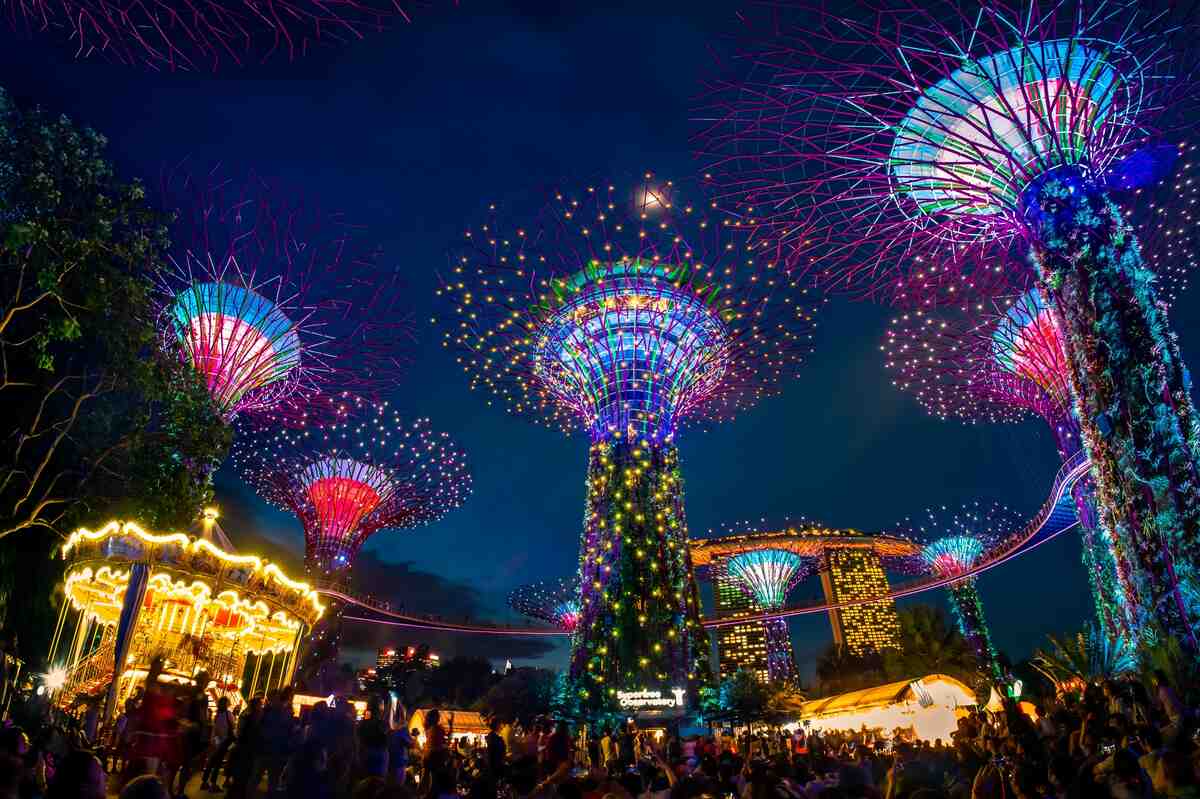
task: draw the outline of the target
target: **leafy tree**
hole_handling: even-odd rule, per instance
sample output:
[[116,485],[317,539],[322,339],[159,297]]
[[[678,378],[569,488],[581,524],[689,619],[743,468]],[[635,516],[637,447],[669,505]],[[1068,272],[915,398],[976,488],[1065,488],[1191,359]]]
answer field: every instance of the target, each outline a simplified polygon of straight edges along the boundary
[[227,451],[230,435],[197,375],[174,353],[161,350],[152,311],[146,267],[162,261],[167,245],[165,219],[148,207],[141,185],[117,180],[105,155],[105,137],[39,110],[20,111],[0,92],[0,395],[6,408],[4,468],[0,477],[0,538],[38,527],[63,535],[75,524],[121,510],[147,523],[163,527],[187,526],[211,493],[208,477]]
[[700,693],[700,710],[705,719],[712,721],[728,721],[739,724],[750,723],[765,720],[770,692],[751,671],[739,670],[732,675],[722,678],[714,689],[702,689]]
[[498,680],[489,661],[483,658],[467,656],[456,656],[443,662],[429,673],[428,690],[431,700],[442,705],[466,709],[475,706]]
[[832,644],[817,658],[816,671],[818,691],[822,697],[857,690],[882,684],[886,681],[882,657],[876,653],[872,652],[857,654],[840,645]]
[[948,674],[973,686],[979,679],[979,665],[964,638],[939,608],[927,604],[898,610],[900,626],[900,649],[854,654],[833,644],[818,659],[816,670],[820,695],[828,696],[935,673]]
[[800,705],[807,699],[806,693],[799,685],[789,682],[776,682],[767,686],[767,696],[764,709],[764,716],[767,721],[778,721],[795,717]]
[[940,608],[929,605],[916,605],[899,611],[901,647],[899,651],[888,651],[883,656],[884,676],[890,681],[914,678],[934,673],[946,674],[972,685],[978,681],[981,666],[962,635]]
[[[165,219],[148,207],[140,184],[119,182],[106,158],[104,136],[38,109],[18,110],[0,90],[0,398],[5,409],[0,475],[0,537],[20,560],[45,559],[52,545],[78,524],[94,524],[118,514],[161,529],[186,526],[212,494],[208,477],[227,451],[231,435],[196,374],[175,353],[162,351],[152,315],[146,267],[161,261],[167,245]],[[4,570],[0,591],[29,605],[7,619],[23,634],[25,651],[39,651],[52,628],[48,591],[58,577],[39,566]],[[49,542],[36,532],[53,532]]]
[[522,667],[512,669],[479,700],[477,708],[485,717],[497,719],[503,722],[519,721],[527,726],[535,717],[551,714],[558,687],[558,677],[553,671],[539,668]]
[[1030,664],[1059,690],[1100,680],[1106,680],[1135,671],[1138,664],[1136,654],[1131,645],[1122,637],[1108,635],[1095,623],[1073,635],[1059,637],[1052,635],[1048,636],[1049,648],[1036,650]]

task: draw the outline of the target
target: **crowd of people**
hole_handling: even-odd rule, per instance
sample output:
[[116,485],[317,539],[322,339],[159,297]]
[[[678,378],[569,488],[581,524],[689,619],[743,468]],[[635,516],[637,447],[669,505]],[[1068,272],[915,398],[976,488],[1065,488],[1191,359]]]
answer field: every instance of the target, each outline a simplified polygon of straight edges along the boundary
[[210,795],[241,799],[645,799],[1200,799],[1196,718],[1161,674],[1152,693],[1136,681],[1106,682],[1054,699],[1028,714],[1010,702],[997,712],[977,710],[964,714],[946,740],[920,741],[908,730],[813,731],[801,726],[681,737],[677,730],[640,730],[628,721],[592,729],[547,719],[523,725],[493,720],[486,736],[461,736],[438,710],[425,711],[421,728],[413,728],[404,707],[374,700],[360,716],[346,699],[315,703],[295,713],[291,689],[276,690],[234,709],[224,697],[211,702],[202,673],[192,685],[173,685],[150,678],[110,724],[98,726],[94,703],[81,702],[70,726],[49,720],[28,732],[10,721],[0,731],[0,799],[167,799]]

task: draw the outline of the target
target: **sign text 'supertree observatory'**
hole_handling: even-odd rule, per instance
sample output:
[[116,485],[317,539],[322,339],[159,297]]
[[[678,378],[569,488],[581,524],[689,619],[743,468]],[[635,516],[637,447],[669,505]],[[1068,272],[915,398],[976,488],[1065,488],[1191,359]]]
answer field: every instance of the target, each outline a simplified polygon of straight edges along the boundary
[[6,5],[9,25],[16,30],[59,38],[81,58],[95,57],[123,64],[144,66],[154,70],[214,70],[227,63],[248,64],[282,57],[292,61],[317,47],[359,40],[371,33],[408,21],[412,3],[395,0],[228,0],[200,4],[175,0],[157,0],[151,3],[126,3],[113,0],[29,0]]
[[967,296],[997,282],[1037,288],[1062,332],[1084,447],[1091,461],[1101,518],[1133,562],[1158,629],[1197,655],[1200,501],[1196,455],[1200,440],[1185,367],[1137,239],[1112,196],[1149,176],[1167,130],[1196,125],[1193,55],[1196,26],[1182,6],[1120,0],[1010,3],[904,2],[898,0],[834,12],[817,3],[769,4],[769,30],[746,54],[747,74],[715,87],[703,137],[712,181],[723,201],[734,202],[759,245],[825,285],[853,288],[893,301],[928,307]]
[[518,612],[530,618],[546,622],[568,633],[574,633],[580,621],[580,594],[578,580],[562,578],[557,580],[543,581],[522,586],[513,591],[508,598],[509,605]]
[[978,661],[981,669],[997,685],[1004,683],[1004,674],[989,632],[972,570],[995,547],[1024,526],[1024,519],[1001,504],[976,502],[957,508],[932,508],[912,519],[906,519],[895,532],[921,545],[920,568],[940,578],[951,579],[947,586],[955,619],[959,629]]
[[329,419],[337,413],[337,403],[314,401],[321,396],[372,396],[391,385],[402,366],[411,337],[411,321],[399,307],[401,293],[395,276],[367,281],[360,274],[378,275],[377,252],[361,243],[362,232],[338,215],[283,195],[254,177],[239,184],[211,176],[201,178],[184,177],[167,181],[166,202],[177,207],[176,251],[157,273],[159,325],[165,346],[179,352],[198,371],[218,410],[227,421],[303,426],[323,409]]
[[558,191],[527,225],[507,225],[495,217],[467,233],[439,292],[448,302],[445,339],[475,387],[488,390],[513,413],[528,415],[572,432],[581,428],[591,437],[585,517],[580,556],[581,614],[570,671],[584,704],[599,709],[620,690],[675,689],[708,678],[708,642],[699,620],[699,602],[692,574],[676,437],[680,423],[723,419],[785,384],[811,349],[816,301],[779,272],[774,262],[748,254],[714,210],[689,204],[673,184],[648,175],[634,186],[599,183],[576,192]]
[[[970,313],[913,311],[894,318],[886,337],[887,366],[895,372],[895,385],[914,394],[927,411],[943,418],[958,418],[973,421],[1019,421],[1031,413],[1043,418],[1052,431],[1060,457],[1064,462],[1078,455],[1082,447],[1061,333],[1054,318],[1035,289],[1021,295],[984,302]],[[1082,542],[1082,554],[1099,620],[1108,634],[1135,641],[1140,627],[1135,575],[1123,550],[1099,521],[1094,498],[1094,483],[1089,475],[1076,482],[1072,489]]]
[[[296,516],[305,530],[305,569],[318,586],[346,590],[356,555],[369,536],[386,529],[408,529],[435,521],[464,502],[471,492],[471,479],[465,456],[446,433],[433,431],[428,418],[404,419],[388,405],[348,400],[335,421],[296,429],[282,428],[260,436],[246,436],[235,445],[233,462],[249,485],[267,502]],[[344,605],[331,596],[326,598],[326,613],[314,628],[299,673],[309,690],[322,690],[330,678],[327,669],[335,669]]]

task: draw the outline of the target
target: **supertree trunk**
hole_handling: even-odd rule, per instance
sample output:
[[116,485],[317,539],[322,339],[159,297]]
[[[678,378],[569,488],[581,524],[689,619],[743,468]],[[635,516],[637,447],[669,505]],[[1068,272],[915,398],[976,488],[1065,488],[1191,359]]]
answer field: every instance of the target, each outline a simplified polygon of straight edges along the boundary
[[1072,487],[1072,497],[1075,503],[1082,545],[1082,557],[1098,619],[1107,635],[1121,638],[1132,646],[1136,646],[1143,621],[1134,569],[1125,556],[1125,550],[1115,544],[1106,520],[1101,519],[1095,498],[1095,485],[1090,475],[1086,475]]
[[[347,687],[342,677],[338,660],[346,603],[325,593],[321,598],[326,610],[313,626],[305,640],[296,672],[296,679],[307,691],[321,695],[343,690]],[[332,587],[343,588],[348,584],[349,568],[330,572],[322,568],[314,553],[310,553],[310,557],[306,558],[306,570],[311,584]]]
[[599,709],[619,690],[696,686],[708,677],[708,639],[699,619],[699,596],[692,574],[677,449],[673,443],[656,443],[615,436],[592,444],[589,458],[587,506],[581,553],[581,620],[576,633],[571,672],[585,705]]
[[1004,675],[999,663],[998,655],[991,640],[979,595],[973,578],[967,578],[949,585],[951,604],[959,629],[981,666],[986,672],[994,684],[1000,685],[1004,680]]
[[1198,436],[1187,371],[1180,358],[1175,336],[1168,330],[1164,305],[1157,300],[1151,272],[1145,267],[1136,239],[1128,231],[1118,210],[1102,189],[1073,171],[1059,170],[1027,192],[1027,216],[1036,233],[1031,255],[1048,298],[1060,317],[1084,444],[1093,465],[1097,502],[1112,520],[1115,542],[1137,572],[1136,581],[1145,590],[1141,597],[1161,634],[1175,638],[1192,657],[1200,654],[1196,636],[1195,569],[1200,521],[1200,497],[1196,466]]
[[794,681],[797,676],[792,651],[788,626],[786,620],[777,618],[764,621],[767,653],[768,676],[772,682],[781,681]]

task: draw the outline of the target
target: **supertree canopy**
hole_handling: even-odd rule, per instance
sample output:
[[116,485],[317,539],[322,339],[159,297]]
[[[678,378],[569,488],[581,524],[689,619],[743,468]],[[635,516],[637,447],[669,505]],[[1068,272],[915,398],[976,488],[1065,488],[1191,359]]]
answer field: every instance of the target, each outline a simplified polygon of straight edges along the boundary
[[580,621],[580,594],[578,580],[562,578],[558,580],[544,581],[522,586],[511,593],[508,599],[509,605],[525,616],[547,622],[569,633],[574,633]]
[[[747,551],[730,557],[723,562],[723,567],[760,609],[771,610],[783,607],[789,592],[812,571],[817,559],[803,557],[791,550],[767,548]],[[766,646],[767,674],[772,681],[795,679],[796,673],[787,620],[775,618],[763,622]]]
[[927,571],[937,577],[949,579],[947,586],[957,624],[985,672],[996,685],[1004,681],[1004,674],[990,636],[972,570],[999,543],[1022,529],[1024,522],[1020,516],[1002,505],[975,502],[956,509],[944,507],[932,508],[915,518],[905,520],[896,532],[922,545],[921,559]]
[[[894,384],[912,393],[928,411],[943,418],[954,417],[969,421],[1018,421],[1031,412],[1043,418],[1054,436],[1060,456],[1065,462],[1078,454],[1082,446],[1072,398],[1064,346],[1053,316],[1049,314],[1037,290],[1022,295],[1002,298],[979,305],[970,314],[945,310],[939,313],[913,311],[894,318],[884,341],[888,368],[895,373]],[[1091,476],[1077,481],[1072,490],[1082,541],[1082,554],[1099,620],[1110,633],[1134,641],[1141,625],[1136,580],[1128,558],[1112,536],[1107,522],[1099,518]]]
[[236,64],[263,61],[282,55],[291,61],[318,46],[358,40],[369,34],[408,20],[412,4],[398,0],[233,0],[201,4],[163,0],[147,3],[122,3],[111,0],[27,0],[6,4],[10,25],[18,30],[56,36],[70,43],[77,57],[98,57],[124,64],[141,65],[157,70],[216,69],[230,61]]
[[[232,461],[248,484],[268,503],[297,517],[305,532],[305,568],[316,583],[346,589],[355,557],[369,536],[386,529],[406,529],[434,522],[468,499],[472,481],[463,451],[443,432],[435,432],[427,418],[406,420],[387,405],[348,399],[339,403],[334,421],[295,429],[284,427],[242,438],[235,444]],[[308,680],[320,682],[322,669],[335,665],[343,606],[330,596],[323,621],[314,628],[302,673]]]
[[779,272],[774,262],[756,257],[730,237],[731,229],[714,211],[689,204],[675,184],[647,175],[633,186],[598,183],[577,192],[557,191],[527,225],[508,225],[494,214],[484,226],[468,232],[439,293],[448,300],[445,340],[476,387],[488,389],[507,409],[571,431],[583,429],[591,438],[584,533],[581,546],[581,618],[572,659],[572,675],[585,702],[596,709],[620,689],[673,688],[707,677],[707,641],[699,622],[699,603],[692,574],[675,435],[682,423],[724,419],[766,394],[780,390],[811,349],[816,301]]
[[1059,322],[1084,445],[1093,465],[1096,496],[1149,593],[1146,599],[1158,630],[1179,640],[1190,655],[1200,653],[1196,580],[1200,545],[1200,485],[1196,484],[1200,439],[1186,369],[1137,238],[1115,199],[1159,176],[1180,149],[1161,145],[1161,132],[1195,125],[1194,45],[1197,29],[1191,8],[1123,0],[924,2],[893,1],[837,12],[803,3],[769,6],[770,32],[747,53],[748,77],[723,84],[714,92],[704,144],[712,164],[709,176],[723,202],[733,202],[758,245],[827,285],[855,288],[902,303],[926,308],[1000,286],[1036,287]]
[[792,551],[781,549],[761,549],[736,555],[728,559],[726,567],[731,575],[738,579],[748,594],[764,609],[775,609],[783,606],[788,593],[808,573],[805,567],[805,559]]
[[[397,308],[401,295],[397,279],[377,267],[377,254],[357,243],[359,232],[335,215],[293,200],[277,200],[271,187],[251,177],[243,186],[216,179],[186,179],[170,184],[167,202],[180,205],[176,253],[157,273],[159,319],[165,345],[178,351],[199,372],[219,410],[229,421],[242,416],[257,422],[305,423],[316,408],[335,409],[335,404],[312,402],[318,395],[370,395],[392,383],[398,372],[409,341],[411,326]],[[369,270],[378,281],[357,277]]]

